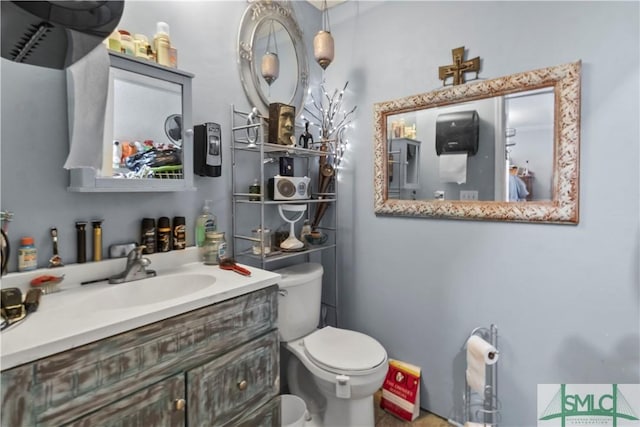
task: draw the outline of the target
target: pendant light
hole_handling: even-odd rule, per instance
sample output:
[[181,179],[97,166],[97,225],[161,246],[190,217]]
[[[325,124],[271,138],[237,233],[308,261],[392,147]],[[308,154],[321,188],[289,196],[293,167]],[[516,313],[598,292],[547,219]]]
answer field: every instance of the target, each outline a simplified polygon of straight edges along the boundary
[[330,27],[328,9],[326,0],[323,1],[322,23],[322,30],[317,33],[313,40],[314,54],[315,59],[324,71],[328,67],[333,60],[335,52],[334,45],[334,41],[330,31]]
[[[261,67],[261,74],[269,86],[279,77],[279,62],[277,44],[274,27],[274,22],[273,18],[270,22],[270,26],[266,49],[266,51],[262,58]],[[271,43],[273,37],[274,51],[271,51]]]

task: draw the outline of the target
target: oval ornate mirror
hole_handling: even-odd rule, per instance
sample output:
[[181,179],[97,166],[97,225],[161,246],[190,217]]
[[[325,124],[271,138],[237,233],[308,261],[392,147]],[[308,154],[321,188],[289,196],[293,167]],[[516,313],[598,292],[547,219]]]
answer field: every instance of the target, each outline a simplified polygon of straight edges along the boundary
[[[374,183],[374,209],[376,214],[409,216],[576,224],[578,220],[579,192],[580,66],[578,62],[445,88],[374,105],[375,168]],[[458,136],[461,128],[474,129],[466,137]],[[469,143],[462,140],[469,135],[473,135]]]
[[[303,41],[301,31],[293,16],[293,11],[288,7],[274,1],[259,0],[250,3],[242,18],[238,38],[237,52],[240,75],[244,90],[251,104],[256,107],[263,116],[268,117],[268,107],[270,103],[277,102],[295,106],[297,116],[302,111],[308,88],[309,73],[306,50]],[[261,60],[269,48],[277,48],[279,63],[279,76],[269,85],[261,73]]]

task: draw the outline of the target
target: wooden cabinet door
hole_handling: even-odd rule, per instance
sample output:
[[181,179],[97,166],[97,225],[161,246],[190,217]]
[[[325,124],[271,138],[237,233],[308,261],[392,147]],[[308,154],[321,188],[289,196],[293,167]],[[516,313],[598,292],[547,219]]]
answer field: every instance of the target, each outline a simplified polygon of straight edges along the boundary
[[236,426],[242,417],[256,410],[279,393],[279,344],[277,331],[273,331],[265,335],[235,349],[208,363],[187,372],[188,418],[190,427],[221,426]]
[[179,374],[132,395],[119,400],[93,413],[67,425],[71,427],[148,427],[152,426],[175,427],[186,427],[185,375]]

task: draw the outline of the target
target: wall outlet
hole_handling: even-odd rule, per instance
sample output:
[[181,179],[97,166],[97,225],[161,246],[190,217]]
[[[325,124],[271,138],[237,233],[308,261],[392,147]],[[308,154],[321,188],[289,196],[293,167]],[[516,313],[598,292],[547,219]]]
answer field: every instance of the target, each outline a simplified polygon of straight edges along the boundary
[[478,200],[478,191],[460,191],[460,200]]

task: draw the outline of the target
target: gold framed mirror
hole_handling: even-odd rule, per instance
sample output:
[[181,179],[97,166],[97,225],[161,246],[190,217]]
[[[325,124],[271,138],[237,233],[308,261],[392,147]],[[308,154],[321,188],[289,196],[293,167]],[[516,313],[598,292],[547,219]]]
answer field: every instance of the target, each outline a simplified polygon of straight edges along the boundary
[[[374,104],[374,212],[380,215],[569,224],[577,224],[579,220],[579,177],[581,61],[520,73],[494,79],[447,87],[430,92]],[[435,148],[439,117],[451,117],[451,112],[463,114],[473,112],[479,135],[476,150],[463,153],[442,152],[442,144]],[[521,178],[529,191],[515,199],[509,170]],[[546,137],[538,138],[536,144],[525,143],[532,133],[531,129],[544,130]],[[522,110],[521,105],[545,105],[542,115],[532,107]],[[535,160],[536,166],[530,165],[529,156]],[[452,179],[451,160],[455,163]],[[516,163],[515,149],[520,150]],[[464,154],[456,159],[452,154]],[[538,122],[538,116],[547,118]],[[514,122],[521,131],[519,135]]]

